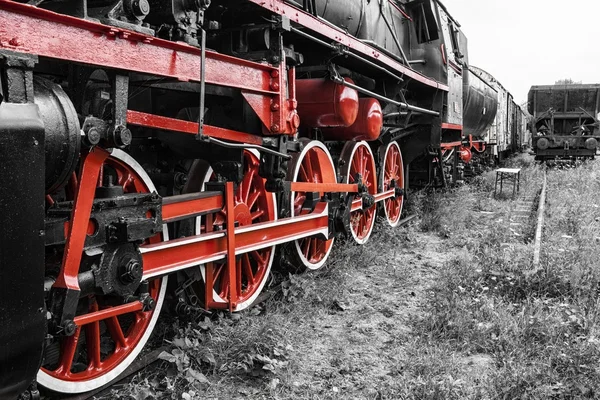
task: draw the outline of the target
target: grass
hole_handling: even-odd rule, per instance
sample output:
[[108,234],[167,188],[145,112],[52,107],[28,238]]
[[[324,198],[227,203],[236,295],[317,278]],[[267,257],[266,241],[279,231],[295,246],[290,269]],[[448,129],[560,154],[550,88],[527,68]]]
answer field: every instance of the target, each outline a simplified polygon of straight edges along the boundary
[[393,230],[379,223],[370,242],[363,247],[338,242],[326,267],[313,273],[275,276],[283,284],[280,292],[261,305],[234,316],[222,313],[188,322],[178,321],[173,324],[173,348],[158,369],[139,374],[130,389],[113,393],[112,398],[121,398],[384,399],[567,399],[600,398],[600,339],[599,282],[600,200],[595,199],[600,185],[600,165],[591,163],[575,169],[552,169],[548,175],[548,205],[542,252],[542,270],[531,275],[533,221],[517,213],[517,203],[537,197],[543,171],[525,155],[511,161],[523,169],[522,189],[517,199],[494,197],[494,171],[479,176],[470,184],[445,191],[413,194],[409,211],[420,215],[411,225]]
[[[448,235],[448,226],[454,230],[449,246],[463,246],[464,252],[446,264],[431,289],[430,299],[424,306],[424,316],[413,321],[423,346],[446,349],[465,356],[484,355],[492,361],[474,398],[512,399],[517,398],[545,399],[550,398],[596,398],[600,396],[600,369],[598,339],[598,288],[600,269],[597,261],[599,255],[595,239],[598,235],[596,195],[600,179],[600,165],[589,163],[574,169],[552,170],[548,173],[549,189],[543,251],[543,270],[533,275],[526,273],[531,267],[531,245],[517,239],[506,222],[512,210],[498,203],[496,221],[476,222],[468,228],[464,221],[469,219],[455,208],[457,202],[447,198],[430,212],[439,222],[422,224],[423,229],[435,229],[442,235]],[[469,197],[463,191],[471,192],[481,202],[492,206],[495,201],[489,198],[490,175],[486,177],[488,189],[477,192],[477,188],[462,188],[449,196],[455,199]],[[539,168],[531,164],[524,169],[528,180],[540,177]],[[531,196],[532,185],[526,183],[524,196]]]

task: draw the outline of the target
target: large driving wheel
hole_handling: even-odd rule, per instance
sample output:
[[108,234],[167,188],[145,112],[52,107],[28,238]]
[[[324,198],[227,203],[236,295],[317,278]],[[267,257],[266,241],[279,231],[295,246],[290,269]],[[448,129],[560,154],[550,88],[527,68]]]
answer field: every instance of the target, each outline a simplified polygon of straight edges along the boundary
[[[244,161],[244,178],[236,188],[234,203],[234,211],[236,226],[246,226],[261,222],[273,221],[277,219],[277,211],[275,194],[265,191],[265,181],[259,174],[260,159],[257,151],[246,150],[243,155]],[[238,302],[232,311],[240,311],[250,306],[261,292],[268,280],[274,257],[275,247],[271,247],[244,254],[237,259],[236,264],[238,283],[237,291],[238,295]],[[215,263],[213,267],[212,298],[215,303],[226,303],[229,296],[229,277],[226,263]],[[205,183],[216,179],[211,166],[201,161],[196,161],[190,171],[190,184],[185,187],[185,192],[205,190]],[[226,228],[227,210],[223,210],[212,215],[212,230],[221,230]],[[196,218],[195,233],[200,234],[206,232],[206,217]],[[201,264],[200,268],[203,280],[206,281],[206,266]]]
[[[358,183],[359,178],[365,186],[369,194],[373,195],[377,194],[376,166],[373,154],[367,142],[363,141],[359,142],[349,142],[345,145],[340,158],[343,162],[342,173],[346,178],[346,183],[353,184]],[[363,244],[367,242],[373,230],[376,217],[376,203],[370,207],[352,212],[350,216],[350,230],[353,238],[359,244]],[[360,198],[360,194],[353,197]]]
[[[385,146],[381,146],[379,151],[382,162],[381,171],[379,179],[380,191],[386,191],[395,188],[404,189],[404,169],[401,151],[396,142],[392,142]],[[385,218],[390,226],[396,227],[400,221],[403,204],[403,195],[398,195],[384,200],[382,207]]]
[[[164,299],[167,283],[167,277],[151,279],[148,283],[148,293],[154,299],[155,305],[152,311],[139,310],[127,312],[119,311],[126,300],[118,296],[110,295],[91,294],[80,297],[77,309],[76,317],[83,317],[99,310],[105,310],[109,316],[89,322],[81,322],[72,336],[56,336],[45,347],[44,361],[37,377],[38,382],[43,386],[54,391],[65,393],[79,393],[93,390],[114,380],[133,362],[148,340],[157,321]],[[113,175],[115,184],[122,187],[124,193],[147,193],[155,191],[155,187],[143,169],[132,157],[120,150],[113,150],[111,156],[104,162],[102,175]],[[146,242],[151,243],[169,239],[166,224],[161,232]],[[73,175],[67,193],[76,191],[77,185],[77,178]],[[93,234],[93,229],[88,231],[88,235]],[[86,318],[79,318],[80,322]]]
[[[299,153],[294,155],[288,166],[288,175],[293,182],[325,183],[337,183],[335,168],[330,153],[322,142],[305,140],[303,150]],[[334,239],[325,240],[317,237],[309,237],[293,241],[291,252],[292,262],[296,267],[314,270],[322,268],[332,249]],[[291,208],[291,217],[310,213],[312,209],[308,208],[306,203],[307,193],[301,192],[292,192],[290,200]],[[323,196],[322,191],[318,196]]]

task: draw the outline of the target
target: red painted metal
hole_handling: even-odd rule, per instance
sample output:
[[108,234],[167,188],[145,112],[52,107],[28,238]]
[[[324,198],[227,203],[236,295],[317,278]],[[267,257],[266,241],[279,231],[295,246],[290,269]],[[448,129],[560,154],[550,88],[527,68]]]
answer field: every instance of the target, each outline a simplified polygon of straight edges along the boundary
[[[287,134],[295,134],[300,123],[300,119],[296,110],[297,103],[293,97],[286,100],[283,96],[284,91],[279,95],[270,98],[260,94],[249,91],[242,90],[242,95],[251,107],[256,113],[263,125],[263,133],[268,135],[280,133]],[[285,59],[279,64],[279,69],[271,72],[271,89],[280,91],[285,88],[286,82],[284,79],[286,72]],[[295,76],[287,82],[288,92],[294,94]],[[290,76],[289,70],[286,76]]]
[[[235,250],[236,246],[236,234],[226,234],[227,254],[227,268],[229,279],[229,310],[231,313],[236,306],[238,299],[238,282],[241,286],[241,279],[236,272],[236,254]],[[226,209],[226,226],[227,232],[234,232],[235,222],[234,203],[235,199],[233,182],[227,182],[225,191]]]
[[[139,301],[114,307],[114,298],[97,294],[82,298],[78,310],[87,305],[87,313],[78,315],[73,319],[78,328],[72,337],[54,338],[60,342],[60,360],[58,366],[43,365],[40,371],[64,383],[88,384],[98,378],[105,376],[123,363],[140,342],[147,331],[155,311],[142,312],[142,305]],[[80,180],[72,178],[73,185],[71,197],[75,197],[75,214],[72,232],[68,233],[67,238],[72,241],[79,240],[76,236],[84,238],[94,225],[89,222],[89,207],[85,215],[82,198],[93,200],[97,180],[93,179],[94,172],[99,177],[102,171],[108,167],[116,173],[118,185],[122,186],[125,193],[148,193],[148,188],[144,181],[126,161],[113,157],[109,157],[109,153],[96,147],[93,152],[89,153],[83,160]],[[149,294],[156,302],[160,293],[162,278],[149,280]],[[77,279],[78,263],[68,275],[64,274],[63,280]],[[114,345],[112,349],[103,351],[103,359],[101,351],[103,340],[113,341]],[[122,326],[117,315],[130,314],[129,322]],[[163,240],[159,234],[147,240],[151,243]],[[85,338],[85,347],[78,346],[82,332]],[[82,232],[83,223],[86,227],[88,232]],[[107,328],[101,330],[101,320]],[[72,368],[76,361],[77,369]],[[80,365],[88,366],[81,370]]]
[[444,123],[442,123],[441,127],[442,129],[451,130],[456,130],[461,131],[463,130],[463,126],[458,124]]
[[[259,175],[260,163],[260,158],[250,151],[244,151],[244,178],[235,188],[233,210],[224,209],[212,215],[210,226],[205,218],[198,233],[227,229],[227,219],[232,213],[236,226],[249,226],[261,222],[267,222],[277,220],[277,211],[274,195],[266,190],[265,186],[266,180]],[[262,289],[266,280],[272,263],[274,248],[265,248],[248,253],[236,258],[236,280],[238,300],[236,311],[241,307],[247,307],[258,291]],[[227,266],[222,263],[213,263],[211,273],[212,280],[208,279],[204,282],[212,282],[206,289],[209,293],[214,294],[214,300],[210,298],[211,303],[204,303],[222,305],[228,301],[230,287],[229,272]],[[210,180],[216,180],[214,173]]]
[[358,193],[358,184],[348,184],[320,182],[312,182],[290,182],[290,190],[293,192],[308,192],[331,193]]
[[163,198],[162,217],[164,222],[172,222],[197,215],[212,213],[216,212],[222,209],[224,204],[222,195],[220,193],[214,196],[199,198],[189,198],[189,196],[183,195]]
[[485,151],[486,149],[487,144],[485,141],[477,140],[473,140],[473,136],[469,135],[468,139],[470,148],[475,150],[476,152],[481,153]]
[[79,286],[77,277],[81,261],[84,245],[89,224],[91,209],[94,199],[96,186],[101,166],[110,154],[101,148],[96,147],[89,152],[84,158],[79,179],[80,183],[76,192],[73,205],[73,209],[70,220],[72,223],[67,238],[61,268],[54,286],[58,288],[64,288],[79,291]]
[[[373,195],[375,203],[380,202],[392,198],[395,196],[395,191],[396,190],[392,189],[384,192],[378,193],[374,195]],[[351,207],[351,212],[362,210],[363,207],[362,198],[358,198],[352,202]]]
[[277,14],[288,17],[292,21],[335,42],[347,47],[357,54],[394,70],[405,76],[426,85],[445,91],[449,90],[448,86],[427,77],[409,67],[404,65],[392,58],[354,37],[293,6],[286,3],[282,0],[248,0],[258,5]]
[[448,63],[449,65],[457,74],[462,75],[462,68],[451,60],[449,60]]
[[459,150],[459,156],[463,162],[468,164],[471,161],[472,157],[472,153],[469,148],[462,146],[461,146]]
[[355,122],[350,127],[344,127],[327,129],[323,129],[323,135],[326,140],[339,140],[358,141],[362,140],[371,141],[377,140],[380,136],[383,125],[383,113],[379,101],[373,98],[361,98],[359,101],[358,115]]
[[[104,25],[91,21],[55,13],[47,10],[7,0],[0,0],[0,26],[5,27],[0,33],[0,47],[14,51],[106,68],[117,69],[173,78],[183,81],[200,81],[200,49],[183,43],[164,40],[127,30]],[[265,123],[267,132],[274,134],[294,134],[299,120],[293,105],[286,97],[287,76],[285,62],[275,67],[221,54],[206,50],[205,79],[206,83],[242,89],[244,94],[255,98],[250,104],[255,110],[256,98],[268,106],[257,111],[259,118]]]
[[[156,129],[166,130],[194,135],[198,135],[198,123],[150,114],[137,111],[127,110],[127,123],[133,125]],[[262,145],[262,137],[250,134],[208,125],[204,125],[204,135],[220,139],[249,144]]]
[[395,189],[389,189],[391,190],[384,191],[374,195],[375,202],[380,202],[390,198],[393,198],[395,195]]
[[[345,161],[345,166],[343,170],[348,183],[352,183],[356,182],[356,176],[360,175],[362,183],[367,189],[369,195],[375,195],[377,192],[376,167],[375,160],[371,151],[366,142],[352,143],[354,142],[348,142],[343,149],[341,159]],[[376,213],[376,204],[369,208],[365,208],[361,206],[361,210],[351,211],[350,220],[350,226],[352,235],[359,244],[365,243],[370,236],[374,225]]]
[[457,142],[453,142],[441,143],[440,146],[443,149],[451,149],[462,145],[462,141],[455,141]]
[[[395,187],[404,188],[404,167],[401,152],[399,146],[394,142],[386,147],[381,149],[380,153],[383,157],[384,162],[382,174],[380,180],[380,189],[384,192],[395,191]],[[386,218],[389,224],[394,227],[399,223],[403,205],[403,195],[389,197],[384,200],[383,207]]]
[[75,317],[74,321],[77,326],[83,326],[95,322],[103,320],[125,314],[142,310],[143,304],[139,301],[135,301],[130,303],[118,306],[111,307],[104,309],[95,311],[90,313]]
[[[75,62],[174,78],[181,80],[200,81],[200,49],[181,42],[174,42],[151,37],[132,31],[104,25],[91,21],[55,13],[47,10],[7,0],[0,0],[0,24],[4,29],[0,30],[0,47],[10,49],[15,51]],[[206,50],[206,83],[238,88],[270,95],[278,95],[281,91],[271,89],[271,72],[279,70],[266,64],[260,64]]]
[[[302,125],[306,127],[316,128],[335,127],[347,127],[351,125],[356,121],[359,111],[359,97],[357,91],[346,86],[338,84],[330,80],[324,79],[304,79],[296,81],[296,94],[298,102],[298,111]],[[354,83],[351,79],[345,78],[347,82]]]
[[445,46],[443,43],[440,46],[441,56],[442,54],[442,59],[445,65],[447,65],[447,60]]
[[397,10],[407,19],[412,22],[413,20],[402,8],[398,6],[394,0],[388,0],[391,5]]
[[[210,262],[205,265],[205,299],[204,303],[208,309],[215,308],[216,303],[213,298],[214,276],[214,262]],[[208,234],[212,233],[214,229],[213,220],[213,214],[208,214],[205,218],[205,232]]]
[[[325,187],[320,184],[337,184],[336,172],[330,154],[321,142],[305,140],[303,143],[305,147],[302,153],[296,155],[288,166],[290,177],[293,182],[317,183],[316,189],[321,191]],[[307,269],[318,269],[323,265],[331,250],[334,240],[333,238],[328,240],[315,237],[305,237],[296,240],[292,248],[295,250],[294,256]],[[295,192],[292,188],[291,197],[292,213],[294,217],[311,213],[310,209],[303,208],[307,197],[307,191],[299,190]],[[359,189],[347,188],[348,193]],[[325,192],[318,192],[321,197]]]
[[[191,237],[186,237],[160,243],[140,246],[143,262],[144,276],[164,275],[188,266],[223,260],[227,257],[228,251],[228,231],[218,231]],[[326,203],[318,203],[315,209],[312,213],[298,217],[282,219],[276,222],[264,222],[249,226],[235,228],[235,254],[240,255],[254,250],[266,248],[302,237],[318,235],[328,235],[328,207]]]

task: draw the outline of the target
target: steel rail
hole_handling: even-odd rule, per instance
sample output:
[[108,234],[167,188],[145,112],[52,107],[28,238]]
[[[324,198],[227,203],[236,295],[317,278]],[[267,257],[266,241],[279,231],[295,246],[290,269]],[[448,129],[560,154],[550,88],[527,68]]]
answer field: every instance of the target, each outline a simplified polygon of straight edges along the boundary
[[540,261],[542,238],[544,221],[545,209],[546,198],[547,184],[547,175],[545,169],[544,172],[543,183],[538,205],[537,220],[536,230],[534,244],[534,250],[532,268],[531,274],[536,273],[540,268]]

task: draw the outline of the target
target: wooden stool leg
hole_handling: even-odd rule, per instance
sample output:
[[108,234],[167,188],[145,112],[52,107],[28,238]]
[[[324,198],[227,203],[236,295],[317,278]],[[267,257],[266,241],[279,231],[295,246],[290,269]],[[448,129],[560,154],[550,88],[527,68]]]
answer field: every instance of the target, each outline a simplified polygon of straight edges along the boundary
[[498,174],[499,176],[498,172],[496,175],[495,184],[494,196],[495,198],[497,194],[498,178]]

